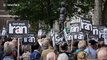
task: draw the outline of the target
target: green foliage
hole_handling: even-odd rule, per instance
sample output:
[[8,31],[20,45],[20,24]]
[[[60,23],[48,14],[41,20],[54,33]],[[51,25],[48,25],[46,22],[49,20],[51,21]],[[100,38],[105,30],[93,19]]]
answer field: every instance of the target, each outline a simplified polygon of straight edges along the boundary
[[[28,21],[33,22],[33,24],[36,23],[38,23],[39,20],[44,21],[46,24],[53,25],[53,21],[56,20],[58,20],[59,16],[59,10],[58,10],[60,6],[60,2],[63,0],[6,0],[6,3],[9,4],[15,3],[21,5],[19,6],[8,7],[7,5],[7,9],[10,10],[10,14],[15,15],[17,15],[21,18],[19,19],[26,20],[30,20]],[[66,0],[66,7],[68,11],[68,15],[71,16],[76,15],[73,13],[80,14],[87,13],[89,10],[93,8],[93,5],[91,4],[94,4],[94,0]],[[81,8],[83,10],[80,12],[76,11],[79,9],[77,8]]]

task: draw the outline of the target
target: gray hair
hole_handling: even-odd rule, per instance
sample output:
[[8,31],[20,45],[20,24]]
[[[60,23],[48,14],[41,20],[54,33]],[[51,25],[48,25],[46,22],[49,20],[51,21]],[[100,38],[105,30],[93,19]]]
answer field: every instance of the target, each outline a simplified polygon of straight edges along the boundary
[[5,54],[12,54],[10,53],[16,50],[14,46],[12,46],[9,42],[5,44],[4,49]]
[[67,55],[65,53],[61,53],[61,55],[60,53],[57,59],[58,60],[68,60],[69,59]]

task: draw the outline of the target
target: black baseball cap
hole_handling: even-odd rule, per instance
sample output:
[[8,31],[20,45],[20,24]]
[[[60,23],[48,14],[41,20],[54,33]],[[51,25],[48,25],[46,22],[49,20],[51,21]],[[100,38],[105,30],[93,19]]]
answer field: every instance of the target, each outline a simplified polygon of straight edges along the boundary
[[97,42],[95,40],[91,40],[88,42],[92,45],[95,45]]

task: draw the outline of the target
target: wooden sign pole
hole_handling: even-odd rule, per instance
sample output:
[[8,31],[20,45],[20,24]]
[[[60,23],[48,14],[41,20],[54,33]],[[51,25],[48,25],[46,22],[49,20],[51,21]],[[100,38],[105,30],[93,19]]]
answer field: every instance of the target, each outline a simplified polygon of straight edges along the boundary
[[[73,49],[73,36],[70,36],[71,42],[71,52]],[[72,38],[71,39],[71,37],[72,37]]]
[[18,47],[17,56],[17,60],[20,60],[20,39],[18,37]]

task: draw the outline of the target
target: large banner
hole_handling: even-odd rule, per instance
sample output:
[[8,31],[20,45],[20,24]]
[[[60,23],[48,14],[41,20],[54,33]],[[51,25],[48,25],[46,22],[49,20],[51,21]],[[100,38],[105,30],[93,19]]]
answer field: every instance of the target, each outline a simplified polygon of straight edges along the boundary
[[85,32],[86,30],[88,32],[92,31],[92,21],[88,19],[84,18],[81,18],[81,30]]
[[9,21],[8,24],[8,34],[12,36],[20,36],[18,35],[24,36],[28,34],[28,21]]

